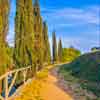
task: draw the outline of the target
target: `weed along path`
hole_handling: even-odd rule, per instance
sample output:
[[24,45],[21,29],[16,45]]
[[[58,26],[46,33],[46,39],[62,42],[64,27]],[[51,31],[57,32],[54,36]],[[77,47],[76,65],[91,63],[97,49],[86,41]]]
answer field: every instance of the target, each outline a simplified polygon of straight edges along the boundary
[[[12,100],[73,100],[71,96],[72,95],[70,95],[66,92],[61,89],[56,83],[58,82],[58,78],[54,75],[53,76],[51,69],[52,69],[52,65],[51,67],[44,69],[44,71],[42,71],[37,74],[37,78],[34,79],[30,81],[17,92],[17,96],[15,97],[14,95],[14,99],[9,99]],[[55,72],[56,72],[55,69],[56,68],[53,68]]]
[[41,93],[40,94],[43,99],[44,100],[73,100],[71,96],[69,95],[56,85],[57,80],[58,81],[56,77],[50,74],[49,74],[47,79],[43,85],[42,90],[41,88]]

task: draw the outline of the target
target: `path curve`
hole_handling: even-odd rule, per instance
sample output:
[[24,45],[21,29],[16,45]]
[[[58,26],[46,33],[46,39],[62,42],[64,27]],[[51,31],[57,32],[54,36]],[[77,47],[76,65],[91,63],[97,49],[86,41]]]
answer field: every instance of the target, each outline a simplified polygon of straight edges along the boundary
[[[47,78],[42,80],[43,81],[39,80],[36,80],[36,79],[32,81],[32,80],[27,82],[27,83],[26,85],[21,87],[22,88],[19,88],[15,95],[11,98],[8,100],[34,100],[33,96],[34,97],[33,93],[34,94],[33,92],[36,87],[37,89],[37,86],[40,87],[41,85],[41,89],[37,92],[39,92],[39,97],[43,98],[40,100],[74,100],[70,94],[67,93],[69,92],[65,92],[62,88],[61,90],[61,87],[57,85],[57,83],[59,80],[59,78],[55,76],[58,76],[53,74],[57,74],[57,70],[54,68],[52,68],[53,66],[52,66],[49,68],[48,66],[49,72],[48,76]],[[52,74],[52,69],[53,69],[54,72]],[[37,84],[38,82],[38,85],[35,84]],[[35,86],[33,85],[37,85]]]
[[41,97],[45,100],[73,100],[71,96],[65,92],[59,87],[56,85],[56,83],[58,80],[56,77],[50,74],[49,73],[48,77],[41,90],[41,94],[40,92]]

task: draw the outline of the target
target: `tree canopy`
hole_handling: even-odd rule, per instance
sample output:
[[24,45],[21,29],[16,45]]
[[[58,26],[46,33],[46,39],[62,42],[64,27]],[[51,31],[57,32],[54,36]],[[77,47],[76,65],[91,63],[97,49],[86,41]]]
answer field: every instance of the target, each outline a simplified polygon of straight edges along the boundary
[[62,42],[60,38],[58,45],[58,61],[61,62],[62,62],[62,50],[63,52]]
[[62,54],[62,58],[63,62],[70,62],[77,58],[77,57],[81,55],[81,52],[78,50],[74,48],[70,47],[71,48],[63,48]]
[[56,33],[54,31],[52,34],[52,42],[53,42],[52,46],[53,58],[53,63],[57,61],[57,44],[56,37]]
[[44,22],[43,25],[43,38],[44,50],[42,51],[44,51],[43,55],[44,53],[43,58],[44,56],[44,63],[48,63],[47,64],[51,62],[51,58],[50,47],[48,35],[48,28],[46,22]]
[[33,9],[32,0],[17,0],[16,6],[17,10],[16,9],[15,25],[15,33],[16,31],[15,38],[15,47],[14,54],[14,58],[16,65],[20,66],[18,67],[23,67],[28,65],[32,65],[34,61],[34,30],[33,25],[34,27],[33,13]]
[[10,66],[10,58],[7,52],[7,47],[6,38],[8,30],[8,23],[9,9],[9,0],[0,0],[0,75],[6,72],[7,71],[7,67]]

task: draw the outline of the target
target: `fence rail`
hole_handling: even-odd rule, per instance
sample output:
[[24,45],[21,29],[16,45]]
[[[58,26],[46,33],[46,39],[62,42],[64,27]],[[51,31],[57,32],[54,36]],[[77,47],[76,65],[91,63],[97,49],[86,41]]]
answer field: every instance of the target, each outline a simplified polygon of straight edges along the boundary
[[[0,77],[0,81],[4,80],[5,92],[5,96],[4,98],[1,94],[0,96],[0,100],[8,100],[9,98],[9,94],[12,89],[12,88],[14,85],[19,72],[22,72],[23,78],[23,82],[25,85],[26,79],[26,75],[28,70],[30,69],[31,71],[31,66],[29,66],[25,68],[22,68],[10,71]],[[9,85],[8,80],[9,75],[11,75],[14,74],[12,80],[9,87],[8,83]]]

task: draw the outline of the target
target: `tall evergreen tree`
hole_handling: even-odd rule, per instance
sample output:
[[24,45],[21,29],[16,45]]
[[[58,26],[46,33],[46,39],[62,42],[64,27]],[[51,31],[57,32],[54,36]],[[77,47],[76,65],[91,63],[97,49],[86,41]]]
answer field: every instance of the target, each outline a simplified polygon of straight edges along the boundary
[[52,37],[53,45],[52,46],[53,58],[53,63],[57,62],[57,45],[56,38],[56,34],[57,33],[53,32]]
[[60,38],[58,45],[58,61],[61,62],[62,62],[62,42]]
[[44,43],[43,41],[44,47],[44,51],[43,49],[44,53],[43,57],[44,59],[43,60],[45,61],[43,62],[49,64],[51,60],[50,47],[48,36],[48,28],[46,24],[46,22],[44,22],[43,25],[43,37]]
[[33,27],[34,23],[33,16],[33,9],[32,0],[17,0],[16,3],[16,10],[15,25],[15,33],[16,31],[15,38],[15,46],[14,55],[14,59],[17,66],[18,64],[18,67],[24,67],[28,65],[32,65],[33,69],[35,68],[33,66],[35,57],[34,56],[34,32]]
[[[9,65],[10,67],[11,62],[10,58],[7,52],[6,38],[8,30],[8,23],[9,9],[9,1],[7,0],[0,0],[0,76],[6,72],[7,72]],[[0,80],[0,93],[2,92],[3,86],[2,88],[2,83]]]
[[2,36],[3,39],[3,42],[6,43],[6,38],[8,30],[8,24],[9,10],[10,6],[9,5],[9,0],[0,0],[0,6],[1,12],[0,12],[2,19],[1,17],[2,21],[1,19],[2,23],[2,27],[3,26],[1,30],[0,31],[2,31],[3,35],[2,33],[3,38]]
[[41,69],[43,65],[43,41],[42,28],[43,30],[42,18],[40,14],[40,9],[39,2],[40,1],[36,0],[34,2],[33,8],[34,18],[34,35],[35,33],[34,42],[35,56],[35,66],[37,66],[37,69]]
[[0,0],[0,75],[5,73],[7,71],[7,67],[10,66],[10,58],[8,54],[7,53],[6,37],[8,30],[8,23],[9,9],[9,1],[7,0]]

